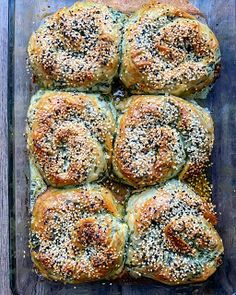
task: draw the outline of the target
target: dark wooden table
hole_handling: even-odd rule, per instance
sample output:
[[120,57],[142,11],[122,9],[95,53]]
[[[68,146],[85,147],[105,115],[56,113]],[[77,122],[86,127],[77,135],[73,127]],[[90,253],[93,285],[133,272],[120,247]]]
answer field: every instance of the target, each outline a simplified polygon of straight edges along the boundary
[[[0,0],[0,295],[6,295],[11,294],[10,288],[9,277],[10,268],[9,265],[9,253],[8,202],[8,133],[7,106],[7,90],[8,40],[8,0]],[[217,83],[213,95],[222,102],[222,107],[219,103],[214,109],[216,126],[221,126],[220,111],[218,108],[223,107],[223,100],[221,94],[227,96],[226,100],[231,101],[230,106],[236,107],[236,28],[235,9],[236,5],[235,0],[191,0],[195,4],[200,4],[201,8],[207,15],[210,25],[213,25],[217,35],[221,41],[221,47],[223,55],[223,67],[222,76]],[[235,241],[236,230],[228,235],[223,234],[229,238],[224,240],[227,253],[227,260],[224,273],[224,294],[231,295],[236,291],[235,260],[236,249],[231,249],[232,246],[236,248]],[[235,110],[231,126],[234,131],[226,129],[230,126],[223,122],[221,131],[217,136],[217,152],[224,148],[228,150],[228,146],[223,141],[223,137],[227,135],[226,133],[235,134],[236,126],[236,112]],[[130,295],[133,294],[145,294],[147,289],[140,288],[139,292],[135,292],[129,285],[122,287],[122,294]],[[222,172],[219,176],[220,181],[227,183],[228,179],[236,179],[236,167],[235,170],[229,172],[228,176]],[[236,223],[236,202],[234,202],[232,197],[228,194],[232,207],[229,213],[231,217],[231,221]],[[234,155],[229,155],[229,161],[233,160],[236,164],[236,154]],[[232,138],[229,144],[234,143],[236,151],[236,140]],[[224,231],[228,230],[226,225]],[[195,292],[192,294],[201,294]],[[216,294],[211,292],[210,295]]]

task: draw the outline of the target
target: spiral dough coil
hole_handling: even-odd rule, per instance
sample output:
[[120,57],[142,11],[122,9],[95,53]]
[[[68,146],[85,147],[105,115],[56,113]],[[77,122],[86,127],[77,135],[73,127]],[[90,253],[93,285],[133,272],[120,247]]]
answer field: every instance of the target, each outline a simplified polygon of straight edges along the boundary
[[111,109],[107,103],[103,100],[99,94],[92,94],[61,92],[48,91],[44,92],[41,91],[33,97],[28,113],[28,125],[27,129],[28,147],[30,156],[43,177],[48,184],[59,187],[80,184],[84,182],[92,182],[102,177],[106,172],[110,162],[112,147],[113,134],[115,130],[115,124]]
[[214,132],[213,121],[207,111],[197,105],[192,104],[180,98],[169,96],[149,96],[133,96],[120,104],[119,108],[120,114],[117,133],[113,153],[113,169],[115,174],[123,181],[135,187],[142,187],[158,183],[163,182],[177,175],[182,179],[198,174],[207,165],[212,148],[214,137]]
[[195,17],[176,7],[168,5],[159,5],[154,3],[145,6],[134,14],[125,25],[123,46],[122,61],[120,75],[121,79],[126,86],[135,94],[160,94],[167,93],[178,96],[185,97],[200,91],[213,83],[218,75],[220,68],[220,52],[218,40],[208,26],[198,21]]
[[172,180],[160,187],[147,189],[132,196],[128,202],[126,220],[129,226],[131,232],[126,264],[131,275],[135,277],[145,276],[164,283],[172,285],[192,283],[204,281],[215,272],[216,268],[221,264],[221,256],[223,252],[223,245],[221,239],[213,226],[216,222],[216,217],[211,204],[206,203],[190,189],[187,185],[176,180]]
[[103,279],[110,279],[119,276],[123,269],[124,261],[124,249],[127,237],[127,225],[121,222],[122,210],[109,190],[101,186],[95,185],[89,185],[74,189],[60,189],[50,188],[38,198],[33,210],[31,226],[31,240],[30,245],[32,258],[36,267],[44,277],[52,280],[61,281],[65,283],[78,283]]
[[34,75],[38,84],[46,88],[53,88],[57,87],[70,88],[75,88],[80,91],[84,91],[90,89],[105,92],[109,92],[111,82],[113,78],[117,73],[119,61],[122,20],[124,17],[119,13],[101,4],[76,2],[72,7],[61,9],[53,15],[49,17],[46,21],[30,38],[28,49],[29,61]]

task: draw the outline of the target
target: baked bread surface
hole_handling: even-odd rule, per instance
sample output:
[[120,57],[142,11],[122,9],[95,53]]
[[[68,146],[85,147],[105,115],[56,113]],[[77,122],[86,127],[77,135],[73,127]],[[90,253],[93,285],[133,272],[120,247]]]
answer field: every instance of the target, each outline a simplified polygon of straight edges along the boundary
[[216,221],[216,217],[212,205],[205,202],[190,189],[187,185],[176,180],[172,180],[160,187],[153,187],[134,194],[128,201],[126,220],[130,230],[130,235],[126,265],[129,272],[135,278],[142,276],[150,278],[166,284],[172,285],[202,282],[215,272],[217,267],[221,264],[221,256],[223,252],[223,245],[220,237],[214,227]]
[[111,161],[113,134],[115,131],[115,123],[112,111],[108,103],[106,103],[100,94],[92,94],[51,91],[39,91],[33,98],[28,113],[27,140],[28,150],[31,158],[40,172],[45,181],[50,185],[58,187],[77,185],[86,182],[91,182],[103,177],[106,173]]
[[120,115],[118,121],[118,129],[114,144],[113,155],[113,171],[119,178],[128,184],[138,188],[163,182],[177,175],[182,179],[199,174],[208,163],[212,148],[214,139],[214,128],[212,119],[209,113],[204,109],[183,99],[172,96],[137,95],[129,98],[125,101],[121,102],[118,108]]
[[[136,11],[142,7],[144,5],[150,3],[150,0],[93,0],[93,2],[107,5],[108,6],[123,12],[126,13],[131,13]],[[152,1],[153,3],[160,4],[168,4],[183,9],[187,12],[193,15],[201,16],[202,17],[203,15],[192,3],[187,0],[155,0],[157,1]]]
[[70,88],[75,88],[80,91],[91,90],[98,90],[102,92],[109,92],[111,83],[113,78],[117,73],[119,61],[121,34],[121,29],[124,16],[120,13],[113,10],[104,5],[87,2],[76,2],[73,6],[61,9],[47,19],[43,25],[31,36],[28,47],[29,61],[37,83],[44,88],[53,88],[57,87]]
[[87,185],[78,188],[68,189],[60,189],[50,188],[38,198],[33,210],[31,224],[31,235],[30,246],[32,259],[37,269],[45,278],[56,281],[61,281],[65,283],[79,283],[103,279],[113,279],[120,275],[123,269],[124,261],[124,249],[127,237],[127,225],[121,221],[122,213],[122,207],[118,204],[110,191],[102,186],[96,185]]
[[[202,282],[212,275],[220,264],[223,251],[222,241],[214,227],[216,223],[216,216],[212,205],[204,201],[185,184],[177,180],[167,181],[177,175],[181,180],[200,173],[208,163],[214,140],[214,127],[210,114],[201,107],[174,96],[188,97],[210,86],[218,76],[220,65],[220,53],[218,41],[210,29],[195,18],[192,14],[201,14],[185,0],[162,0],[174,6],[159,4],[153,1],[139,10],[125,23],[126,18],[123,14],[103,5],[90,2],[77,2],[71,7],[61,9],[47,19],[43,25],[31,36],[28,48],[29,60],[36,82],[42,87],[56,90],[39,91],[32,99],[27,118],[27,143],[32,169],[36,175],[33,184],[37,183],[31,222],[30,245],[32,260],[38,272],[46,279],[74,284],[102,280],[110,280],[120,277],[124,270],[124,263],[130,275],[136,278],[143,276],[171,285]],[[115,174],[122,182],[137,188],[161,184],[135,192],[128,202],[124,222],[123,207],[119,205],[110,190],[94,182],[106,176],[111,163]],[[109,93],[113,79],[117,74],[121,62],[120,79],[132,94],[156,94],[132,96],[118,104],[119,116],[117,126],[112,106],[99,94],[90,94],[85,92]],[[146,0],[137,1],[133,6],[126,1],[123,11],[129,12]],[[107,0],[108,4],[119,9],[121,2]],[[121,29],[125,22],[124,37]],[[117,198],[122,198],[118,191]]]
[[198,21],[194,16],[189,14],[182,9],[169,5],[152,3],[146,5],[135,13],[128,21],[125,26],[124,33],[120,78],[128,89],[135,94],[158,94],[169,93],[177,96],[186,97],[194,94],[204,89],[213,83],[218,75],[220,67],[220,53],[219,44],[214,34],[208,26]]

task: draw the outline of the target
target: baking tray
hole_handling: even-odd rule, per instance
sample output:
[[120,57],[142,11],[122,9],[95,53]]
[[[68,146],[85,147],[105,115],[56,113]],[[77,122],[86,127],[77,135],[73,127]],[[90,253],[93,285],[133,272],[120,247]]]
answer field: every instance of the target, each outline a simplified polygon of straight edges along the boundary
[[13,294],[32,295],[43,295],[104,294],[133,294],[137,295],[146,294],[205,294],[230,295],[236,292],[236,150],[236,12],[236,0],[196,0],[191,2],[206,14],[210,26],[216,34],[221,44],[222,58],[222,72],[207,100],[201,101],[201,104],[209,108],[212,113],[215,124],[215,145],[212,157],[213,165],[211,169],[211,177],[213,185],[213,200],[219,213],[218,229],[223,239],[225,248],[224,263],[215,274],[206,282],[202,284],[175,287],[171,287],[151,281],[124,281],[91,283],[74,286],[55,283],[44,280],[36,275],[33,270],[28,247],[29,204],[29,187],[28,183],[29,173],[24,134],[25,130],[25,122],[27,109],[31,95],[36,91],[36,86],[32,84],[29,73],[26,68],[26,47],[30,34],[35,30],[46,15],[64,6],[71,5],[75,0],[9,0],[9,75],[8,79],[9,85],[9,94],[8,99],[10,147],[9,151],[10,205],[9,215],[10,221],[10,245],[11,287]]

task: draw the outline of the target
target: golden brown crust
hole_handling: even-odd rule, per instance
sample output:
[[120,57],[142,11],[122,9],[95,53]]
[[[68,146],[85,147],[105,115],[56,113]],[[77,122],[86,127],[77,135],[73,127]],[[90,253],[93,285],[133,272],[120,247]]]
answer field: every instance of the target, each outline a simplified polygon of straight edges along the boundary
[[124,204],[129,196],[130,196],[131,190],[130,186],[126,185],[123,183],[116,181],[110,174],[110,177],[106,178],[102,181],[102,185],[104,185],[107,189],[111,190],[111,191],[116,199],[120,204]]
[[[106,91],[117,72],[119,60],[119,48],[121,36],[120,32],[121,26],[121,22],[117,16],[106,6],[89,2],[85,3],[80,2],[76,2],[72,7],[61,9],[47,19],[44,25],[37,30],[30,38],[28,49],[29,59],[31,66],[37,82],[42,86],[48,88],[63,87],[72,88],[76,88],[83,91],[87,89],[98,89]],[[101,85],[108,84],[108,86]]]
[[132,93],[139,94],[149,93],[152,94],[169,93],[178,96],[186,97],[200,91],[213,83],[219,73],[220,53],[218,40],[208,26],[200,22],[193,16],[181,9],[168,5],[157,5],[152,3],[145,6],[134,14],[129,20],[125,27],[123,46],[122,64],[121,66],[120,77],[126,87],[130,89]]
[[210,203],[206,203],[198,196],[186,185],[178,181],[173,180],[168,182],[162,187],[148,189],[131,197],[128,203],[126,219],[131,231],[130,243],[128,248],[127,261],[128,269],[132,276],[145,276],[169,285],[184,284],[205,281],[209,276],[213,274],[220,263],[223,250],[222,240],[213,226],[216,222],[216,218],[213,207]]
[[104,4],[108,6],[123,12],[127,13],[134,12],[141,8],[142,6],[151,2],[153,3],[160,4],[168,4],[180,8],[193,15],[197,15],[202,16],[202,13],[194,6],[187,0],[158,0],[154,1],[146,0],[93,0],[93,2],[98,3]]
[[78,283],[116,277],[122,272],[124,249],[127,232],[127,226],[120,221],[122,214],[122,208],[118,205],[110,191],[103,187],[95,185],[72,189],[62,190],[50,188],[42,195],[37,200],[33,210],[31,226],[31,253],[33,262],[40,273],[45,277],[49,279],[71,283]]
[[61,186],[76,185],[85,182],[91,182],[103,176],[109,164],[112,148],[113,134],[115,130],[115,122],[111,111],[108,105],[103,101],[100,95],[92,94],[61,92],[40,92],[36,95],[40,98],[32,103],[29,109],[28,116],[28,149],[37,167],[44,178],[51,186]]
[[122,106],[124,114],[120,116],[119,124],[113,152],[113,167],[115,174],[129,184],[135,187],[142,187],[166,181],[167,180],[178,174],[181,179],[197,174],[203,169],[208,162],[212,148],[214,137],[214,131],[213,122],[210,115],[202,108],[177,97],[169,96],[133,96],[127,100],[126,104]]

